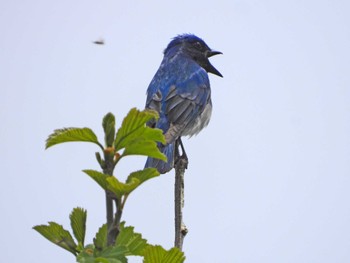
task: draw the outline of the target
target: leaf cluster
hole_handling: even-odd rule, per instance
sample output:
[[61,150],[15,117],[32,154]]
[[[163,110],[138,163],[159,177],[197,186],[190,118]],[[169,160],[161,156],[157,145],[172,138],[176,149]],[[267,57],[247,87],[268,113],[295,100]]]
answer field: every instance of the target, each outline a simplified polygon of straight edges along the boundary
[[[69,142],[89,142],[98,145],[104,153],[104,160],[99,153],[96,153],[97,160],[104,171],[103,173],[93,170],[84,170],[84,172],[97,182],[103,189],[112,192],[113,195],[120,199],[129,194],[144,182],[160,174],[155,168],[149,168],[134,172],[130,174],[125,183],[121,182],[115,177],[111,175],[116,164],[123,158],[130,155],[142,155],[160,159],[166,161],[165,155],[159,151],[156,142],[165,143],[164,135],[160,129],[154,129],[147,126],[147,122],[158,118],[158,112],[151,110],[140,111],[133,107],[129,112],[123,121],[121,126],[116,133],[115,129],[115,118],[112,113],[108,113],[103,119],[102,124],[105,135],[105,147],[99,142],[95,133],[89,128],[65,128],[55,130],[48,138],[46,142],[46,148],[59,144]],[[108,169],[106,161],[111,161],[110,169]]]
[[76,256],[77,262],[84,263],[128,263],[127,256],[139,256],[143,257],[145,263],[179,263],[184,262],[185,258],[183,252],[176,248],[166,250],[160,246],[148,244],[147,240],[143,238],[141,234],[134,232],[134,227],[130,226],[126,227],[124,222],[121,223],[121,230],[115,243],[114,246],[107,246],[107,225],[105,224],[100,228],[96,234],[92,244],[85,245],[84,243],[86,228],[87,211],[78,207],[73,209],[70,218],[71,226],[75,241],[69,231],[65,230],[62,225],[52,222],[47,225],[40,225],[32,227],[38,232],[53,243],[67,250]]
[[[157,146],[158,143],[165,143],[165,139],[161,130],[148,127],[147,123],[158,118],[158,113],[151,110],[140,111],[133,107],[124,119],[120,128],[116,132],[115,123],[115,116],[111,113],[106,114],[102,122],[104,133],[104,144],[100,143],[95,133],[89,128],[78,128],[74,127],[55,130],[46,141],[46,149],[58,144],[69,142],[89,142],[97,145],[103,153],[96,152],[96,158],[103,172],[87,169],[82,171],[89,176],[100,186],[105,190],[107,195],[112,197],[121,216],[122,211],[128,196],[143,183],[152,178],[159,176],[159,172],[154,168],[147,168],[131,173],[123,183],[113,174],[113,170],[120,160],[127,156],[134,155],[142,155],[166,161],[166,156],[160,152]],[[70,215],[70,219],[73,235],[62,226],[54,222],[50,222],[46,225],[40,225],[32,227],[50,241],[75,255],[78,262],[90,263],[94,262],[109,263],[127,263],[127,256],[142,256],[145,263],[156,263],[160,262],[173,263],[183,262],[185,258],[183,253],[176,248],[166,250],[160,246],[155,246],[148,244],[146,239],[142,238],[141,234],[135,233],[132,226],[125,227],[125,223],[120,222],[120,218],[113,220],[117,229],[117,234],[111,245],[109,239],[113,226],[105,224],[98,230],[92,244],[85,245],[87,211],[81,208],[74,208]]]

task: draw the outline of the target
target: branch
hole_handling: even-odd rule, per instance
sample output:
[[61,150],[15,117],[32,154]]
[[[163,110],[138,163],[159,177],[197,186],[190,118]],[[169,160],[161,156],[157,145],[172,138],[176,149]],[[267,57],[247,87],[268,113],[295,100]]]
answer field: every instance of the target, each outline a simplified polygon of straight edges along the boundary
[[[175,247],[179,248],[180,251],[182,251],[183,241],[188,231],[188,230],[183,222],[182,210],[184,206],[184,179],[185,169],[187,169],[188,159],[182,144],[181,139],[176,142],[175,159],[176,160],[175,167],[175,188],[174,192],[175,196]],[[178,144],[180,144],[182,149],[182,155],[180,156],[178,149]]]

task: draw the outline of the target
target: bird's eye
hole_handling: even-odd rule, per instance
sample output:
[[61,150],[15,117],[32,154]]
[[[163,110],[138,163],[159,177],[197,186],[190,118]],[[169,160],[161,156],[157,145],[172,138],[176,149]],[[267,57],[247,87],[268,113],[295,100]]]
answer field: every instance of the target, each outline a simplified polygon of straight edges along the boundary
[[198,41],[194,43],[194,47],[199,50],[202,50],[203,48],[200,42],[199,43]]

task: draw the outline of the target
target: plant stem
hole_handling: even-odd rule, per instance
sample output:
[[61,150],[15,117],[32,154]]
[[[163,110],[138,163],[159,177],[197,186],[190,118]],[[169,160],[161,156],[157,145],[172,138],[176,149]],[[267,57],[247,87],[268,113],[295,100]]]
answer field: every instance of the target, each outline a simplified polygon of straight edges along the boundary
[[108,233],[107,242],[108,246],[112,246],[115,244],[117,237],[120,232],[120,223],[123,210],[119,199],[116,200],[116,212],[114,216],[114,219],[110,227],[109,229],[108,227]]
[[[113,200],[109,193],[106,190],[106,207],[107,227],[108,231],[107,240],[107,245],[109,246],[114,244],[115,240],[112,228],[113,224]],[[112,176],[114,168],[113,157],[110,153],[104,152],[104,158],[105,160],[103,170],[104,173],[109,175]]]
[[[175,247],[179,248],[182,252],[183,241],[188,231],[183,221],[183,217],[182,210],[184,206],[184,179],[185,169],[187,169],[188,159],[182,144],[181,139],[176,142],[175,161],[176,159],[175,168],[175,187],[174,191],[175,199]],[[182,155],[180,156],[178,149],[180,143],[182,150]]]
[[113,245],[114,242],[112,233],[111,228],[112,230],[113,220],[113,201],[112,199],[106,191],[106,208],[107,226],[108,231],[107,240],[107,246]]

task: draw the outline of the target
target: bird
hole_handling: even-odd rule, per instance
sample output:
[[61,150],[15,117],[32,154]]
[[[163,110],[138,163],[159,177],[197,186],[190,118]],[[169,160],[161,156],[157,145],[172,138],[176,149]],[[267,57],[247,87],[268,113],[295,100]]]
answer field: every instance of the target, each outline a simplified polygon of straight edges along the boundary
[[178,151],[179,144],[182,149],[182,154],[186,155],[181,140],[182,136],[192,136],[198,134],[210,121],[212,111],[211,90],[208,72],[223,78],[221,73],[210,63],[209,58],[215,55],[222,54],[220,51],[213,50],[200,38],[193,34],[182,34],[173,38],[164,50],[164,56],[160,66],[150,83],[147,89],[147,96],[145,108],[157,111],[159,115],[158,120],[149,121],[148,126],[162,130],[165,138],[166,144],[158,143],[158,148],[167,158],[166,162],[149,156],[144,167],[151,167],[155,168],[162,174],[169,172],[174,166],[175,151]]

